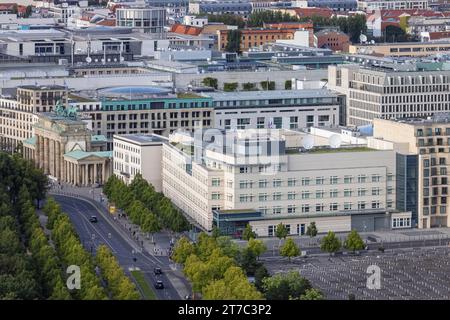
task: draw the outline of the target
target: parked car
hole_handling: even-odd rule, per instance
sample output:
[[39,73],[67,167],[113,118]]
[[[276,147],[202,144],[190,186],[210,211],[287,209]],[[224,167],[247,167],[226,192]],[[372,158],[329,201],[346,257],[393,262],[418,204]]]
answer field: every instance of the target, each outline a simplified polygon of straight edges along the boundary
[[159,281],[156,281],[155,285],[154,285],[156,289],[164,289],[164,285],[162,281],[158,280]]

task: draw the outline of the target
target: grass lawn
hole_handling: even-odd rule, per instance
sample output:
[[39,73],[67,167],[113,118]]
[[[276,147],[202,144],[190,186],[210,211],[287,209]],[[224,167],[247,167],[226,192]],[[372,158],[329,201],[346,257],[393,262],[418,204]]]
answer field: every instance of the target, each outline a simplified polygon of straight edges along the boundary
[[145,279],[143,273],[140,271],[131,271],[132,276],[133,276],[137,283],[140,290],[144,295],[144,299],[147,300],[157,300],[156,294],[154,292]]

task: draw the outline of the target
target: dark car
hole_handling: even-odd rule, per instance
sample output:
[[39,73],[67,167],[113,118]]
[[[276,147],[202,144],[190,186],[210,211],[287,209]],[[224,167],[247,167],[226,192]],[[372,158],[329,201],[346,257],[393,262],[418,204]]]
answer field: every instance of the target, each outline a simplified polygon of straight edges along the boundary
[[162,281],[157,281],[154,286],[155,286],[156,289],[164,289],[164,285]]
[[91,223],[97,223],[98,222],[98,218],[95,216],[91,216],[89,220]]
[[157,275],[161,275],[162,273],[162,269],[157,267],[158,268],[154,268],[154,274]]

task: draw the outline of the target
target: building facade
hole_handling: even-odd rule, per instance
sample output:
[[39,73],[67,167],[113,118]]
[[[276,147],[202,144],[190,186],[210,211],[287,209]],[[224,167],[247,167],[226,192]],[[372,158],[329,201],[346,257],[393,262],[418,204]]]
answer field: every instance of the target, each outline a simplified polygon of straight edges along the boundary
[[314,126],[327,127],[339,125],[339,119],[340,107],[337,95],[325,89],[319,89],[315,90],[280,90],[235,92],[225,93],[203,93],[212,98],[214,107],[214,127],[228,130],[231,129],[265,129],[269,128],[280,129],[300,129]]
[[[296,29],[239,29],[240,35],[240,47],[241,51],[248,51],[248,49],[261,46],[269,43],[273,43],[279,40],[287,40],[294,39],[294,36]],[[228,43],[228,30],[218,30],[218,49],[224,51]]]
[[358,126],[371,124],[374,118],[393,119],[409,118],[413,117],[420,118],[450,112],[450,71],[438,70],[441,65],[428,64],[406,65],[386,64],[382,67],[363,67],[356,65],[329,66],[328,88],[346,95],[347,125]]
[[51,112],[57,103],[67,104],[67,91],[65,87],[59,86],[21,86],[17,88],[16,92],[13,96],[0,98],[0,141],[1,149],[13,152],[19,145],[19,143],[33,136],[33,126],[38,120],[37,115],[42,112]]
[[[182,210],[206,230],[211,230],[213,225],[218,226],[224,234],[236,235],[240,233],[247,223],[250,223],[259,236],[274,236],[276,225],[281,222],[288,225],[289,234],[304,234],[307,225],[314,220],[321,232],[335,231],[342,232],[354,229],[361,231],[369,231],[392,228],[394,219],[405,216],[410,222],[402,227],[411,227],[411,213],[400,213],[395,210],[396,196],[396,153],[392,150],[376,150],[363,147],[353,148],[345,150],[341,149],[320,148],[304,152],[299,151],[297,138],[281,138],[274,135],[279,130],[272,130],[268,135],[246,131],[228,132],[226,148],[218,143],[220,134],[216,132],[214,143],[204,147],[200,161],[191,160],[199,157],[196,153],[197,141],[189,141],[176,135],[170,137],[170,143],[164,143],[162,150],[162,163],[163,193],[167,196]],[[255,150],[261,151],[256,155]]]
[[429,119],[409,119],[398,121],[374,119],[374,137],[396,143],[399,154],[403,155],[404,167],[409,168],[410,176],[407,180],[410,186],[405,188],[404,205],[417,210],[417,227],[422,228],[445,227],[450,226],[450,221],[448,195],[448,183],[449,179],[448,166],[450,159],[450,124],[448,116],[442,117],[436,117]]
[[116,26],[125,27],[130,27],[138,31],[147,33],[162,34],[164,33],[164,28],[167,24],[166,17],[166,9],[162,8],[147,7],[143,8],[116,8]]
[[430,7],[428,6],[429,0],[390,0],[386,1],[374,0],[364,0],[362,1],[358,1],[357,5],[358,9],[364,11],[368,12],[376,10],[392,10],[413,9],[427,9]]
[[145,135],[114,135],[113,142],[113,173],[127,184],[131,182],[137,174],[141,174],[144,179],[151,183],[157,192],[162,192],[161,164],[161,151],[164,138],[156,135]]

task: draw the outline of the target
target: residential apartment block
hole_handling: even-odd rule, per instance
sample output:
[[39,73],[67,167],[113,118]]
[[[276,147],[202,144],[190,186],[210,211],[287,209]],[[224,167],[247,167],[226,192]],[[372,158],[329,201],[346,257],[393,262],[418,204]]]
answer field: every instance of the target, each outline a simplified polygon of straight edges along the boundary
[[367,66],[351,65],[329,66],[328,88],[346,95],[347,125],[358,126],[370,124],[376,118],[393,119],[425,117],[450,112],[450,71],[446,70],[442,63],[435,64],[431,63],[418,63],[416,64],[386,64],[382,66]]
[[[240,29],[240,48],[242,51],[246,51],[251,48],[256,47],[262,46],[268,43],[273,43],[279,40],[287,40],[294,39],[294,34],[297,29]],[[228,43],[228,30],[217,30],[218,36],[218,50],[224,50]]]
[[375,0],[365,0],[361,1],[358,1],[357,6],[359,10],[367,11],[371,11],[385,9],[393,10],[410,9],[428,9],[428,0],[389,0],[385,1]]

